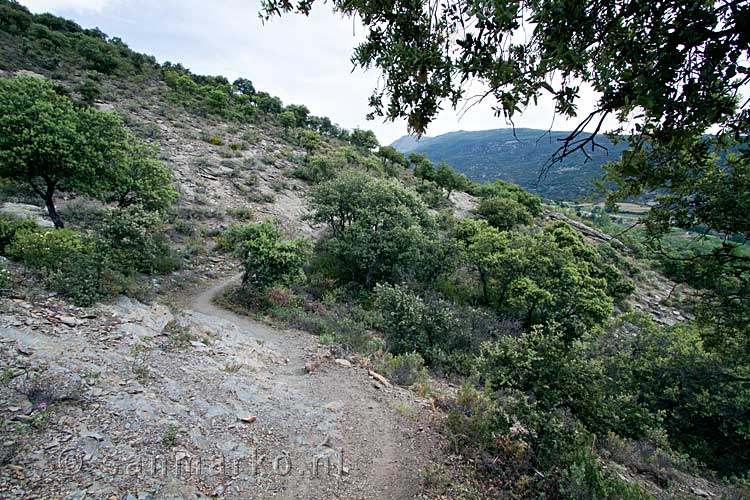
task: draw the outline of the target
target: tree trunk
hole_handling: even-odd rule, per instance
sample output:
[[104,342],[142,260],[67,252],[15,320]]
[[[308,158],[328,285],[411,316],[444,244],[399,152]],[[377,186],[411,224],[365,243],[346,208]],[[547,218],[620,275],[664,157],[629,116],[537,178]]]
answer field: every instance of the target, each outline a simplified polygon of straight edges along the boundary
[[57,211],[54,204],[53,197],[50,195],[44,197],[45,204],[49,215],[54,224],[56,229],[60,229],[64,228],[64,224]]
[[44,191],[38,186],[30,176],[28,180],[32,188],[44,201],[50,217],[54,224],[56,229],[60,229],[64,228],[64,224],[55,207],[53,197],[57,182],[47,177],[43,177],[46,184],[46,190]]

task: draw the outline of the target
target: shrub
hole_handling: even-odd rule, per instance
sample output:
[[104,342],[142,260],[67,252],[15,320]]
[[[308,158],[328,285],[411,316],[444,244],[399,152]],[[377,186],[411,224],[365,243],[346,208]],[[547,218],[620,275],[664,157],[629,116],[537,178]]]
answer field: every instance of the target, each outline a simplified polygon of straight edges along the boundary
[[378,367],[379,370],[396,383],[403,386],[409,386],[424,381],[427,375],[426,369],[424,365],[424,360],[419,353],[414,352],[394,356],[388,353],[385,354]]
[[310,248],[309,242],[305,239],[300,238],[293,240],[285,239],[282,231],[275,221],[265,221],[260,223],[248,224],[244,229],[243,238],[236,250],[239,256],[243,259],[244,269],[242,284],[244,288],[251,286],[260,290],[264,290],[273,285],[289,285],[301,279],[304,275],[303,270]]
[[423,353],[428,351],[430,346],[424,327],[426,308],[423,300],[403,286],[378,284],[375,288],[375,306],[382,315],[382,322],[381,329],[385,332],[388,350],[396,354],[402,354],[416,351]]
[[535,326],[532,330],[517,337],[503,337],[494,342],[484,344],[476,363],[476,373],[489,389],[496,391],[516,390],[532,395],[542,410],[568,409],[592,431],[603,434],[611,430],[621,435],[632,436],[642,435],[649,426],[654,426],[655,422],[647,410],[635,401],[635,395],[625,388],[613,388],[607,384],[607,377],[601,365],[585,355],[583,345],[579,343],[568,344],[559,326],[553,324],[545,327]]
[[11,219],[0,217],[0,254],[5,254],[6,249],[14,239],[17,232],[32,232],[38,229],[38,227],[34,221],[26,219],[23,220]]
[[486,218],[490,225],[500,230],[509,230],[516,226],[523,225],[528,225],[532,223],[534,218],[528,208],[512,198],[491,197],[482,199],[477,210],[478,214]]
[[216,238],[217,248],[222,251],[235,252],[240,244],[255,235],[256,230],[254,224],[233,224],[219,234]]
[[17,231],[13,240],[7,249],[8,255],[31,269],[37,269],[51,271],[59,268],[68,256],[84,251],[85,244],[80,234],[70,229],[50,230],[26,230]]
[[158,213],[147,212],[136,205],[122,209],[115,209],[109,212],[102,224],[97,227],[98,241],[102,253],[113,268],[120,270],[125,274],[131,274],[137,271],[149,273],[173,271],[178,268],[177,259],[170,247],[169,242],[164,233],[164,227],[161,217]]

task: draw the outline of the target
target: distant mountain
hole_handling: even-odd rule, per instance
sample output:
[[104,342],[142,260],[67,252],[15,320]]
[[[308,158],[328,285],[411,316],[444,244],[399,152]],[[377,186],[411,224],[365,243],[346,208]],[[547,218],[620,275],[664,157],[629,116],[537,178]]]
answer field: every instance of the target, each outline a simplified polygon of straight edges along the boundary
[[474,181],[485,182],[499,179],[516,183],[529,190],[547,198],[561,200],[574,200],[597,194],[593,183],[603,175],[602,165],[618,159],[627,145],[623,143],[614,145],[604,136],[598,137],[596,141],[609,150],[588,151],[593,159],[586,161],[585,155],[580,152],[553,167],[545,178],[539,181],[540,170],[560,146],[560,140],[570,132],[558,131],[548,132],[544,130],[518,128],[514,129],[500,129],[480,131],[462,131],[452,132],[435,137],[423,137],[418,140],[413,136],[404,136],[391,145],[403,153],[417,152],[424,153],[434,162],[445,161]]

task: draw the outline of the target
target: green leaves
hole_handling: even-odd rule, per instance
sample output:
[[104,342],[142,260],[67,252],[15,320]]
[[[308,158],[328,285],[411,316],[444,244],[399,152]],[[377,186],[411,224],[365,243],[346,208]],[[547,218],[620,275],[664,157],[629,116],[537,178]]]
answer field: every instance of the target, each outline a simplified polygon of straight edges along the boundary
[[626,290],[619,282],[620,274],[612,267],[605,264],[597,251],[583,240],[576,231],[561,223],[546,226],[541,232],[528,234],[498,231],[483,220],[462,220],[454,230],[453,237],[463,245],[465,261],[474,270],[479,281],[482,299],[500,314],[521,320],[527,327],[557,320],[569,340],[579,337],[585,332],[601,325],[612,312],[615,298]]
[[263,291],[268,288],[275,285],[288,286],[298,281],[304,276],[303,267],[307,260],[311,248],[308,240],[301,238],[293,240],[286,239],[283,232],[275,221],[266,221],[243,226],[242,235],[243,241],[239,242],[236,252],[243,261],[244,271],[242,283],[245,288],[251,287],[259,291]]
[[[113,113],[102,112],[90,107],[76,107],[69,98],[57,94],[51,84],[43,79],[28,77],[19,77],[10,79],[0,79],[0,176],[30,183],[34,190],[46,203],[55,220],[53,197],[55,190],[72,191],[109,201],[114,200],[123,205],[139,203],[150,209],[165,209],[177,196],[171,185],[171,172],[157,160],[155,149],[139,145],[124,128],[121,119]],[[54,220],[59,227],[62,221]]]
[[430,240],[435,237],[433,222],[426,208],[413,191],[409,190],[397,181],[374,178],[363,172],[345,171],[333,179],[314,188],[309,194],[313,210],[311,219],[315,222],[328,224],[329,233],[323,242],[324,249],[336,260],[340,279],[359,283],[369,288],[381,281],[393,281],[414,272],[423,254],[427,251]]

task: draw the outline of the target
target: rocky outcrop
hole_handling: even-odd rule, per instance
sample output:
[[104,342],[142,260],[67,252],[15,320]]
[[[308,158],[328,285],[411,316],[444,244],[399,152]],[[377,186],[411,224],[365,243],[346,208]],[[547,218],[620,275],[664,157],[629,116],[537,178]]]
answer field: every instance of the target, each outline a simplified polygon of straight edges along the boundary
[[26,219],[33,220],[38,226],[52,228],[54,225],[44,208],[29,204],[5,202],[5,203],[0,204],[0,214],[15,219]]

